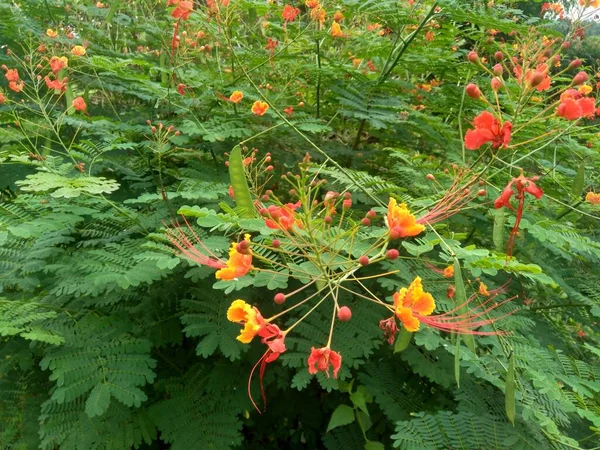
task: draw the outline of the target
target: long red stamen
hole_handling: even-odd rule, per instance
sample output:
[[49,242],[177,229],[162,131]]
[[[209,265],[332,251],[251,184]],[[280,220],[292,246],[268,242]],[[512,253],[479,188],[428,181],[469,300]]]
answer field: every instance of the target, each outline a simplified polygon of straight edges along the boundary
[[474,177],[464,184],[460,185],[460,178],[454,181],[442,199],[428,212],[423,216],[415,221],[421,225],[429,224],[433,224],[444,220],[461,211],[467,203],[468,203],[478,194],[469,188],[478,178]]
[[252,404],[259,414],[263,414],[260,410],[253,399],[251,392],[251,383],[254,372],[259,364],[261,364],[260,375],[260,382],[261,394],[266,408],[266,398],[263,385],[262,380],[264,373],[266,363],[266,359],[271,349],[267,349],[263,356],[259,359],[253,367],[250,373],[247,386],[247,392]]
[[171,242],[179,251],[183,255],[187,258],[201,265],[204,265],[212,268],[219,269],[226,267],[226,263],[218,258],[215,254],[210,251],[204,244],[187,221],[184,216],[183,219],[198,244],[203,248],[204,252],[202,252],[196,248],[195,244],[190,241],[178,222],[171,222],[171,227],[166,227],[166,235]]

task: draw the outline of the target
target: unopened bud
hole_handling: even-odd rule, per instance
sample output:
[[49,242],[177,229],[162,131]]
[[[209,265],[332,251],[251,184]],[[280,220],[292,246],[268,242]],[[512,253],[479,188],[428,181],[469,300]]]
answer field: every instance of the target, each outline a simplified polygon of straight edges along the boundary
[[447,291],[447,296],[449,299],[453,299],[455,295],[456,291],[455,286],[451,284],[451,285],[448,286]]
[[352,194],[349,192],[345,192],[344,194],[344,198],[347,199],[351,199]]
[[477,195],[482,197],[486,195],[486,190],[484,189],[480,189],[479,191],[478,189]]
[[361,220],[362,225],[366,226],[370,226],[371,222],[369,218],[366,217]]
[[275,248],[279,248],[281,244],[279,240],[278,239],[274,239],[272,242],[272,246]]
[[337,315],[339,320],[345,322],[350,320],[352,316],[352,313],[350,308],[346,306],[342,306],[338,311]]
[[330,216],[325,216],[324,218],[324,222],[329,225],[330,224],[332,223],[332,217]]
[[270,216],[269,215],[269,210],[268,212],[267,208],[262,208],[259,210],[259,214],[264,217]]
[[576,59],[571,61],[568,67],[570,69],[574,69],[579,68],[582,64],[582,60],[580,59]]
[[503,53],[500,51],[496,51],[494,54],[494,59],[498,62],[502,61],[504,57]]
[[478,52],[472,51],[468,53],[467,58],[470,62],[475,63],[476,63],[479,61],[479,57],[477,53]]
[[267,201],[269,200],[269,196],[267,195],[262,195],[261,198],[262,201]]
[[358,260],[361,265],[365,266],[369,264],[369,260],[368,256],[364,255],[360,257],[359,260]]
[[277,293],[274,297],[274,302],[279,305],[283,304],[285,301],[285,295],[282,293]]
[[352,200],[350,199],[345,199],[344,201],[343,199],[342,205],[344,209],[348,209],[350,208],[352,204]]
[[582,84],[586,82],[588,78],[587,73],[585,72],[580,72],[574,76],[572,82],[572,83],[574,86]]
[[267,166],[265,170],[268,172],[270,172],[274,170],[274,167],[272,165],[268,165],[270,166]]
[[398,258],[399,256],[399,251],[396,249],[389,249],[386,254],[386,258],[390,260],[394,260]]
[[501,64],[498,64],[494,65],[492,70],[495,75],[500,76],[503,74],[503,68]]
[[471,83],[466,86],[466,92],[471,98],[475,99],[479,99],[481,95],[481,91],[480,90],[476,84]]
[[531,87],[535,87],[537,86],[544,81],[545,77],[545,75],[543,72],[535,70],[532,74],[529,80],[529,83]]
[[366,217],[370,219],[374,219],[376,217],[377,213],[373,210],[369,210],[366,215]]
[[494,91],[496,91],[500,89],[502,85],[502,80],[498,77],[493,77],[490,83],[491,87]]
[[570,48],[571,44],[570,42],[566,41],[561,45],[562,50],[563,49],[565,49],[565,50]]

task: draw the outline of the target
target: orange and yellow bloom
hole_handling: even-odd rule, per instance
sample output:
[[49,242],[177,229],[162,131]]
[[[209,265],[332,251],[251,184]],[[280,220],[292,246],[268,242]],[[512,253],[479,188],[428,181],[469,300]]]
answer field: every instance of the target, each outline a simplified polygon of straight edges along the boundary
[[423,291],[422,281],[420,277],[416,277],[408,288],[403,288],[393,296],[396,317],[400,320],[407,331],[414,332],[418,331],[420,326],[419,316],[429,316],[435,310],[435,303],[431,294]]
[[450,278],[454,276],[454,266],[452,265],[448,266],[443,270],[443,276],[446,278]]
[[[215,275],[218,280],[232,280],[244,276],[251,270],[252,260],[252,254],[246,243],[246,250],[242,253],[240,248],[240,244],[234,242],[231,245],[229,252],[229,258],[226,263],[226,266],[218,270]],[[243,242],[250,243],[250,235],[247,234]]]
[[334,38],[339,38],[344,36],[339,23],[334,21],[332,24],[330,32],[330,35]]
[[587,193],[585,198],[586,202],[592,205],[600,205],[600,193],[596,193],[591,191]]
[[269,108],[269,105],[265,102],[263,102],[259,100],[255,101],[251,108],[252,113],[256,115],[261,116],[265,114]]
[[83,97],[79,96],[72,101],[72,106],[75,110],[80,111],[85,111],[87,107],[86,103]]
[[244,96],[242,92],[240,91],[235,91],[230,95],[229,100],[229,101],[235,104],[239,103],[243,98]]
[[424,225],[417,223],[415,216],[411,214],[407,207],[404,203],[398,205],[396,200],[394,198],[390,198],[388,206],[387,217],[387,224],[390,234],[390,239],[395,239],[416,236],[422,232],[425,228]]
[[227,314],[227,319],[232,322],[244,325],[244,327],[236,339],[241,342],[246,344],[250,343],[255,336],[259,333],[266,323],[257,308],[251,306],[243,300],[239,299],[234,301],[228,309]]
[[53,38],[57,37],[58,33],[58,32],[52,29],[48,28],[46,31],[46,35],[51,38]]
[[75,56],[83,56],[86,54],[86,50],[83,46],[79,45],[75,46],[71,49],[71,54]]

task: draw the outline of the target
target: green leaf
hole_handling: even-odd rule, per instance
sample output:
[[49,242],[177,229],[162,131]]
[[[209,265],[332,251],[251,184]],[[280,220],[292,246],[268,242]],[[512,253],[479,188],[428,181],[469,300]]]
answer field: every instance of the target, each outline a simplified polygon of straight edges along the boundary
[[581,161],[576,173],[575,177],[573,181],[571,192],[574,198],[578,198],[580,197],[584,187],[585,175],[585,161]]
[[110,397],[111,399],[110,389],[109,385],[105,383],[100,383],[93,388],[86,402],[85,411],[89,417],[93,417],[102,415],[108,408],[110,404]]
[[364,450],[385,450],[385,448],[383,444],[379,442],[375,441],[368,441],[365,443]]
[[358,408],[368,415],[369,414],[366,402],[366,398],[364,394],[365,393],[358,390],[355,392],[350,394],[350,399],[355,407]]
[[412,338],[413,333],[408,331],[403,327],[400,331],[396,339],[394,347],[394,353],[399,353],[405,350],[409,345]]
[[338,427],[350,424],[355,421],[354,410],[352,407],[342,404],[337,407],[332,414],[331,418],[327,427],[326,433]]

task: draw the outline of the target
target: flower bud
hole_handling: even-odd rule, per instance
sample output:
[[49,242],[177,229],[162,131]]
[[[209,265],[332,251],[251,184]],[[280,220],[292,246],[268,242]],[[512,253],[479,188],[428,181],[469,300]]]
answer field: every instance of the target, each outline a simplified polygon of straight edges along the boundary
[[262,194],[261,199],[263,202],[265,201],[268,201],[269,200],[269,196],[267,195],[263,195]]
[[274,169],[275,168],[271,165],[270,165],[266,167],[266,171],[269,172],[273,171]]
[[339,320],[345,322],[350,320],[352,316],[352,313],[350,308],[346,306],[342,306],[338,311],[337,315]]
[[502,61],[504,57],[503,53],[500,51],[496,51],[494,54],[494,59],[498,62]]
[[345,199],[344,201],[343,199],[342,205],[344,209],[348,209],[350,208],[352,204],[352,200],[350,199]]
[[494,65],[492,70],[495,75],[500,76],[503,74],[503,68],[501,64],[498,64]]
[[479,61],[479,57],[477,53],[478,52],[472,51],[468,53],[467,57],[468,61],[473,62],[471,63],[476,63]]
[[366,215],[366,217],[370,219],[374,219],[376,217],[377,213],[373,210],[369,210]]
[[274,297],[274,302],[279,305],[283,304],[285,301],[285,295],[282,293],[277,293]]
[[358,260],[361,265],[365,266],[369,264],[369,260],[368,256],[364,255],[360,257],[359,260]]
[[588,77],[586,72],[580,72],[574,76],[572,82],[573,85],[579,85],[584,83],[587,81]]
[[545,75],[543,72],[535,70],[532,74],[529,80],[529,83],[531,87],[535,87],[537,86],[544,81],[545,77]]
[[366,217],[361,220],[362,225],[366,226],[370,226],[371,222],[369,218]]
[[347,199],[351,199],[352,194],[349,192],[345,192],[344,194],[344,198]]
[[493,77],[490,83],[493,90],[496,91],[500,89],[502,85],[502,80],[498,77]]
[[280,246],[281,245],[279,240],[278,239],[274,239],[272,242],[272,246],[275,248],[279,248]]
[[486,190],[484,189],[480,189],[479,191],[478,189],[477,196],[485,196],[486,194]]
[[570,48],[571,44],[569,41],[565,41],[561,46],[561,48],[565,50]]
[[267,208],[261,208],[260,207],[259,214],[264,217],[268,217],[269,216],[269,212]]
[[447,289],[447,296],[449,299],[453,299],[455,295],[456,290],[454,285],[450,284]]
[[332,217],[330,216],[325,216],[324,218],[324,222],[329,225],[330,224],[332,223]]
[[396,249],[389,249],[386,254],[386,258],[390,260],[394,260],[398,258],[399,256],[399,251]]
[[479,99],[481,95],[481,91],[480,90],[476,84],[471,83],[466,86],[466,92],[471,98],[475,99]]
[[427,179],[431,181],[434,181],[435,180],[435,176],[433,174],[429,173],[426,176]]
[[571,61],[568,67],[570,69],[574,69],[579,68],[582,64],[582,60],[580,59],[576,59]]

